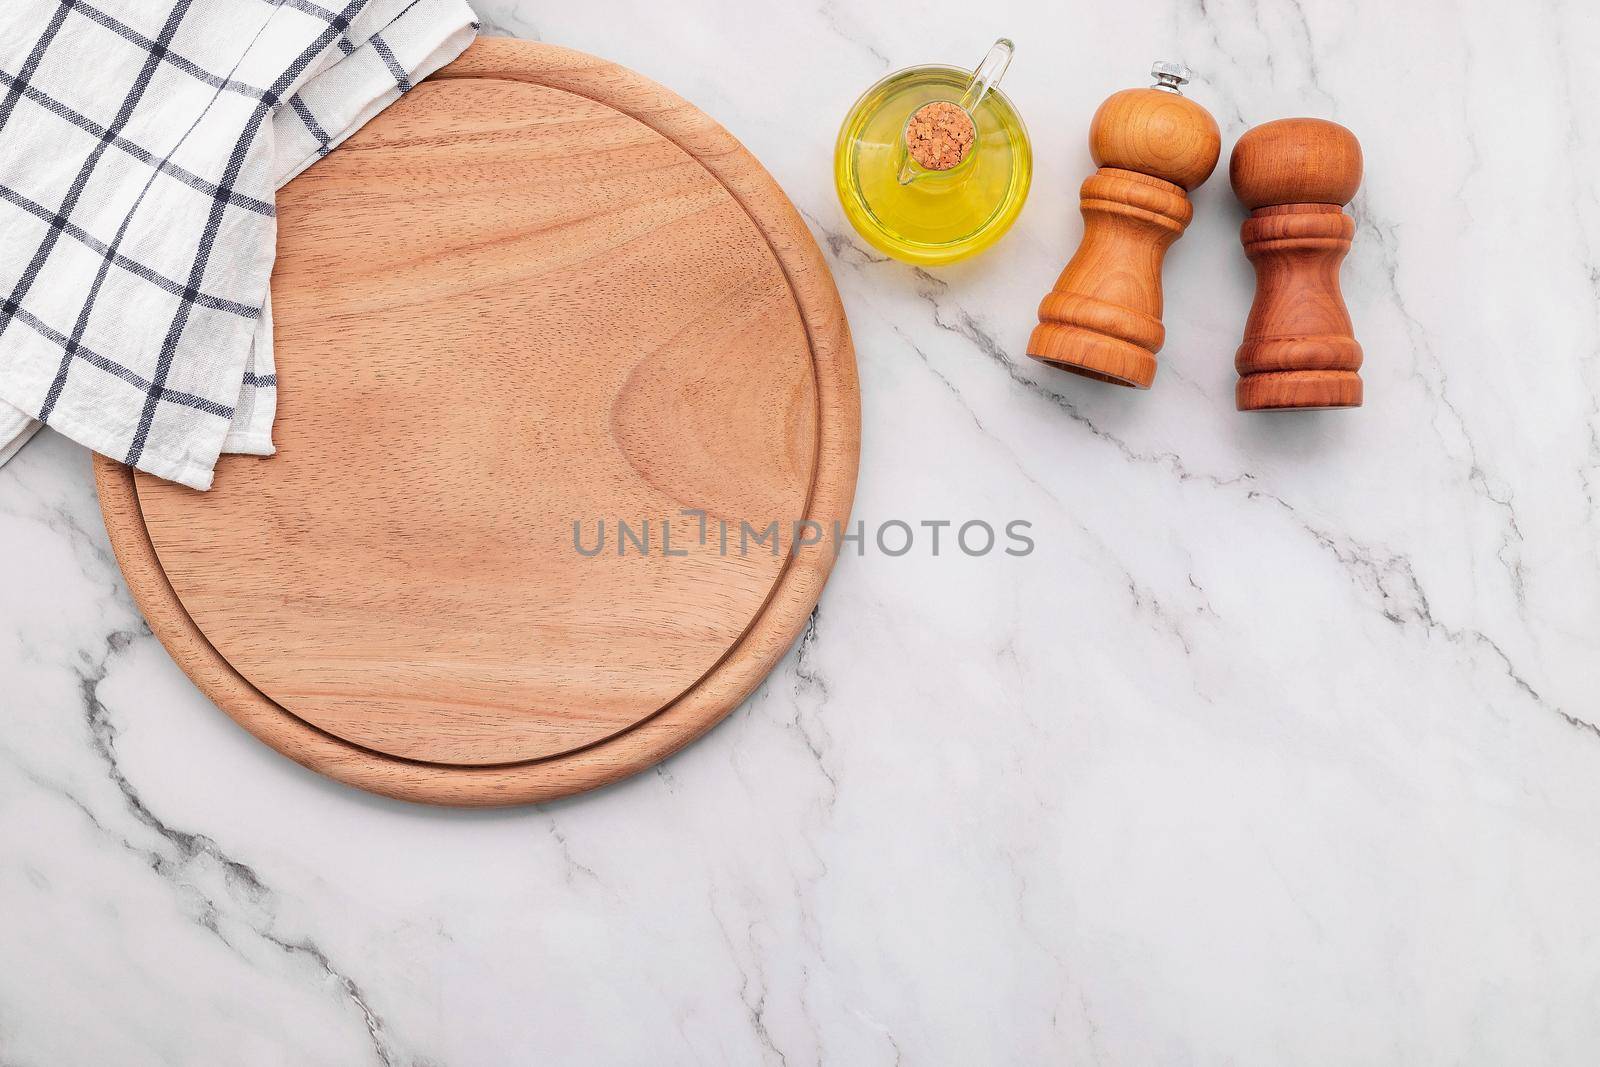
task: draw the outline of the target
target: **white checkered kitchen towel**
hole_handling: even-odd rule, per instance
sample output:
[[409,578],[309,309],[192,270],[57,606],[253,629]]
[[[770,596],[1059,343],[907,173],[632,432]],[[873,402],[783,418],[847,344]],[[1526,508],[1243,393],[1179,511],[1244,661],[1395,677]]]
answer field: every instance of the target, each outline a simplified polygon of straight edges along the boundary
[[207,489],[220,451],[269,454],[276,393],[267,298],[275,245],[274,191],[471,43],[478,24],[462,0],[0,0],[0,464],[14,454],[42,422],[103,454],[197,489]]

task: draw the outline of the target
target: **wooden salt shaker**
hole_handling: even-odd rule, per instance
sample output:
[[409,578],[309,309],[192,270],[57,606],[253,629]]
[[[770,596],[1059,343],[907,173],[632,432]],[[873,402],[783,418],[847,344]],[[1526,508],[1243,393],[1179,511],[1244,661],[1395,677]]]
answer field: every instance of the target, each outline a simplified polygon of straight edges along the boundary
[[1364,358],[1340,291],[1339,270],[1354,237],[1354,220],[1342,210],[1359,188],[1363,165],[1359,143],[1350,131],[1334,123],[1309,117],[1271,121],[1245,132],[1233,150],[1229,176],[1236,195],[1253,212],[1242,224],[1241,241],[1257,275],[1256,293],[1235,362],[1240,378],[1235,389],[1238,410],[1292,410],[1357,407],[1363,403],[1363,384],[1358,372]]
[[1161,270],[1165,250],[1184,232],[1194,213],[1187,193],[1202,184],[1214,170],[1220,151],[1220,133],[1207,110],[1180,94],[1192,74],[1180,64],[1159,62],[1152,69],[1157,85],[1115,93],[1100,106],[1092,121],[1089,137],[1091,156],[1100,169],[1085,181],[1079,195],[1086,228],[1079,248],[1039,307],[1039,325],[1032,331],[1027,350],[1030,356],[1080,375],[1137,388],[1149,388],[1156,372],[1155,354],[1163,345]]

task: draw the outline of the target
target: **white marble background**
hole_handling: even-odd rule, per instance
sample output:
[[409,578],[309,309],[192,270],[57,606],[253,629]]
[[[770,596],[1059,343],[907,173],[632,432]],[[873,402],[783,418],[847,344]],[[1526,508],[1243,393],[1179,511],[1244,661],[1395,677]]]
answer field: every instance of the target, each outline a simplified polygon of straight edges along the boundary
[[[207,703],[145,630],[108,551],[84,453],[48,434],[0,472],[0,1061],[7,1065],[116,1064],[1579,1064],[1600,1051],[1600,210],[1600,130],[1591,82],[1600,29],[1594,4],[1361,0],[929,4],[479,0],[487,31],[567,44],[635,66],[717,115],[762,158],[802,209],[828,252],[855,331],[864,400],[859,518],[1031,518],[1040,547],[1031,558],[845,558],[805,639],[744,709],[657,772],[570,802],[493,814],[440,811],[379,800],[320,779],[260,746]],[[1037,301],[1076,242],[1087,118],[1107,92],[1141,82],[1153,57],[1187,60],[1230,145],[1248,124],[1298,113],[1335,118],[1359,132],[1368,162],[1345,289],[1366,353],[1367,407],[1355,413],[1247,417],[1233,411],[1231,360],[1252,292],[1226,177],[1212,178],[1168,266],[1167,347],[1153,392],[1116,391],[1035,366],[1021,355]],[[890,68],[933,60],[974,62],[1001,33],[1019,45],[1007,86],[1035,135],[1038,168],[1032,199],[1011,237],[972,264],[924,273],[869,255],[843,223],[828,176],[835,127],[857,92]]]

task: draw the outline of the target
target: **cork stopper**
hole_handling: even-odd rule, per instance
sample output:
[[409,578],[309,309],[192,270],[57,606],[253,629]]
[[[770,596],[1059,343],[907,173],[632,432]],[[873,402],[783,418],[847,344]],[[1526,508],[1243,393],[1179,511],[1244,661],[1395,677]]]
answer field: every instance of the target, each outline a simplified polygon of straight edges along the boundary
[[908,154],[915,163],[928,170],[943,171],[956,167],[966,158],[974,143],[976,131],[972,118],[965,109],[950,101],[935,101],[924,105],[912,114],[905,127],[905,137]]

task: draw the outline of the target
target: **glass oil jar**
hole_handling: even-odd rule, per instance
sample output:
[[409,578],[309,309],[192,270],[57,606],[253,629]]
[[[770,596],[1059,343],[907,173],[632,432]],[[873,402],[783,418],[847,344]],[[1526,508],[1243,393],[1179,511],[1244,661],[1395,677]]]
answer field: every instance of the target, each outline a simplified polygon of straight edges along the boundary
[[[994,244],[1016,220],[1028,193],[1032,171],[1031,145],[1020,115],[996,85],[1011,59],[1013,43],[1001,38],[975,71],[940,65],[916,66],[892,73],[868,89],[848,112],[837,139],[834,166],[837,191],[847,218],[864,239],[878,249],[905,262],[930,266],[962,260]],[[961,147],[959,161],[950,165],[950,152],[924,167],[913,154],[923,116],[956,117],[943,125]]]

